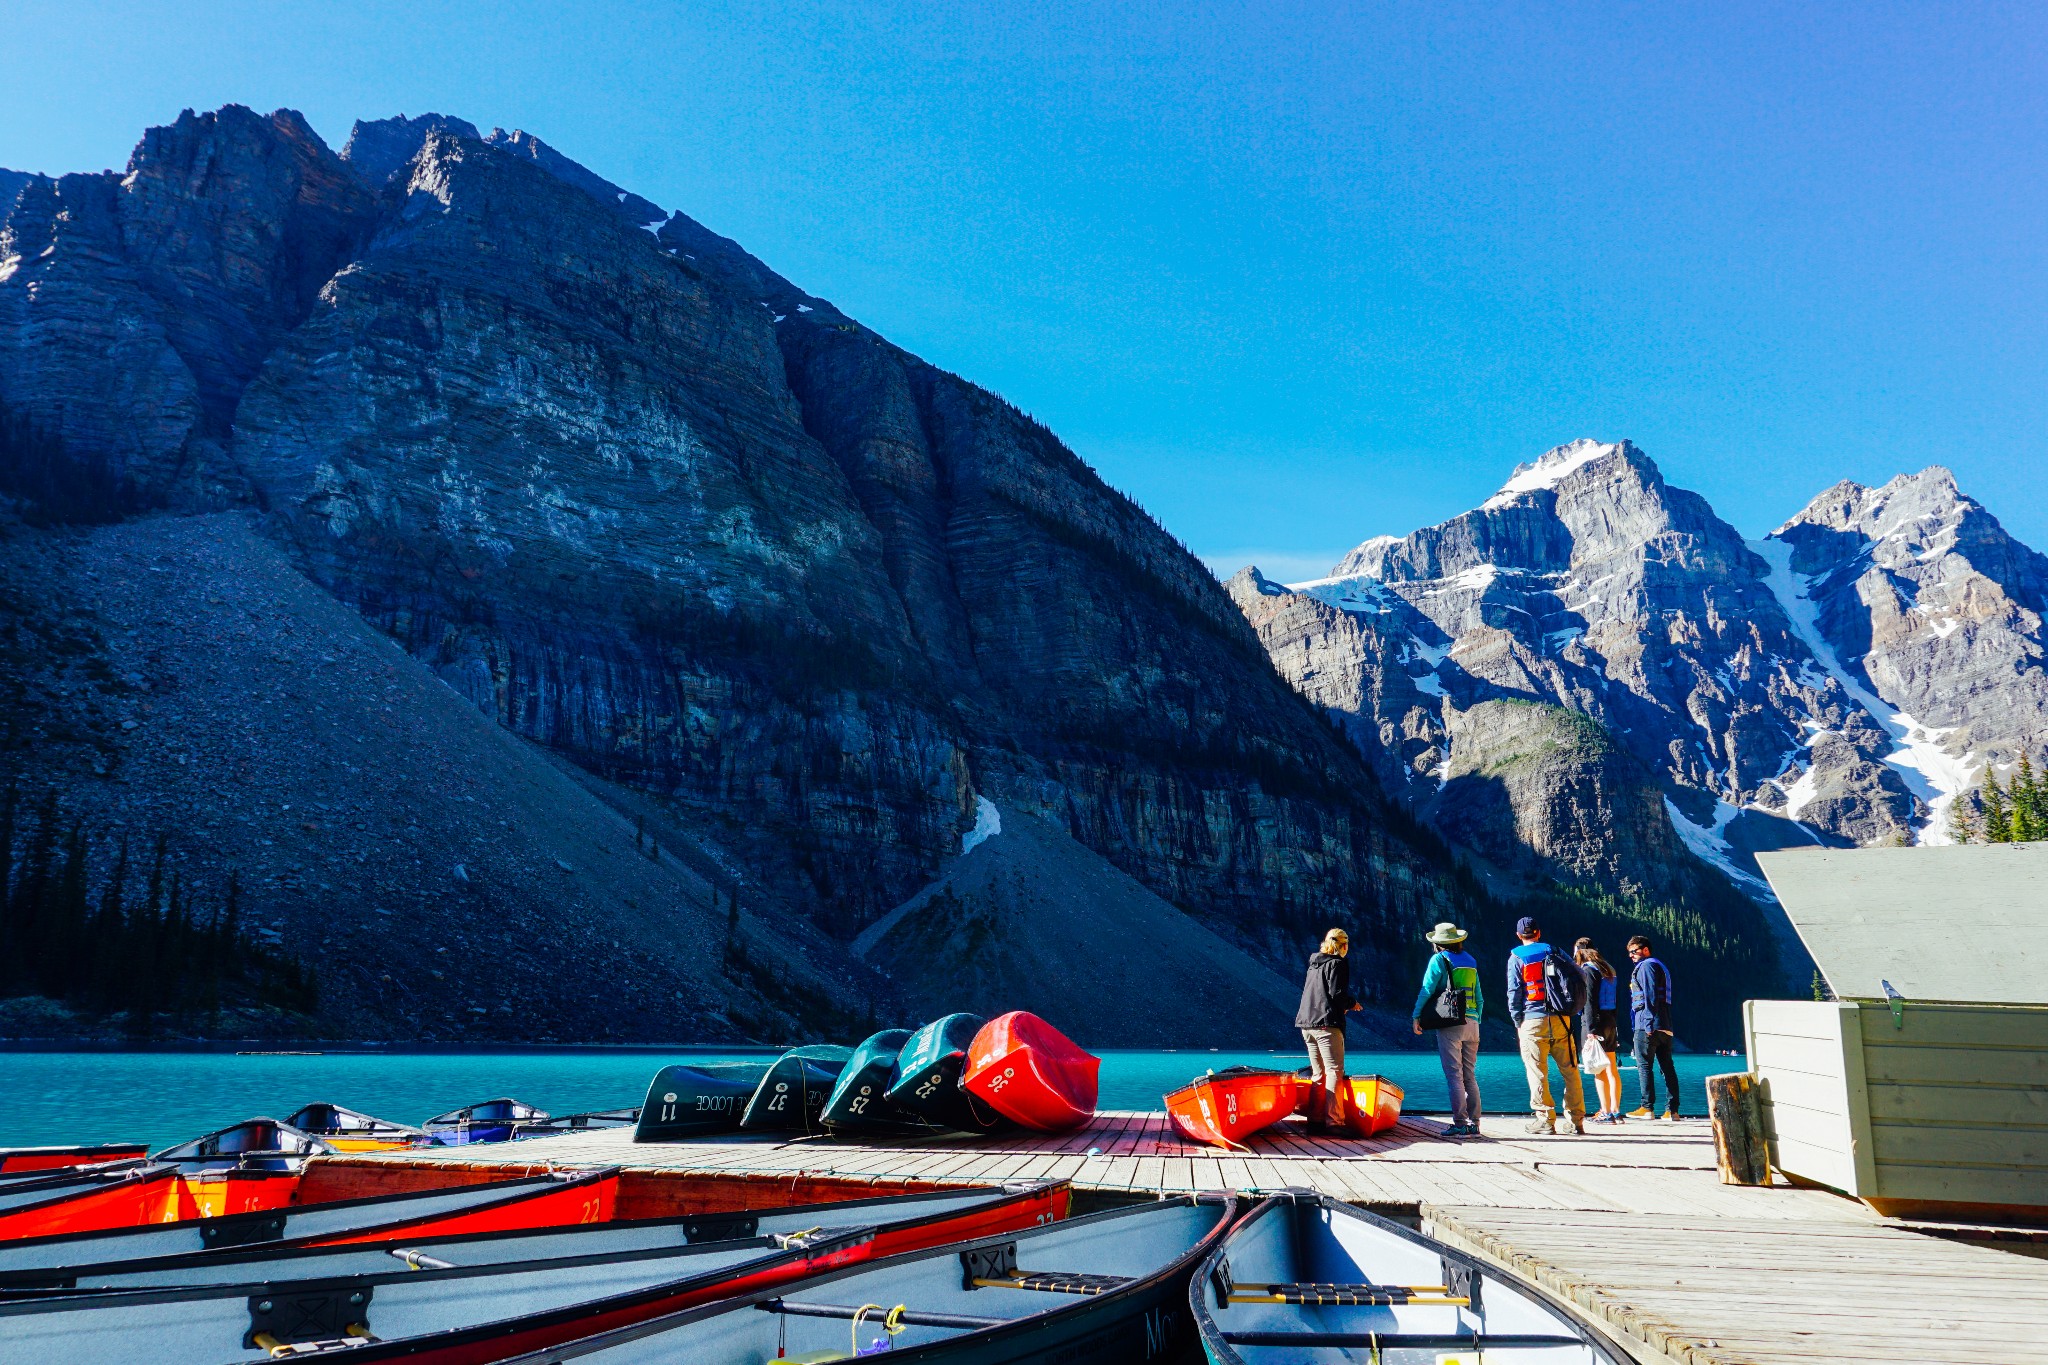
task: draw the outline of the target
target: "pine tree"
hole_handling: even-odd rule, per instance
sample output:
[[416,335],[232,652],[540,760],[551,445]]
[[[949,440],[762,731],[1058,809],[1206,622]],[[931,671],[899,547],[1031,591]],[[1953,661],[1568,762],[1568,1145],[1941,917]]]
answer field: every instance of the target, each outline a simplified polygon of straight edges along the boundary
[[2048,774],[2037,774],[2028,755],[2023,752],[2008,789],[2012,810],[2012,839],[2017,842],[2048,838]]
[[1952,843],[1967,844],[1978,842],[1983,834],[1978,823],[1974,794],[1960,793],[1950,801],[1946,821],[1946,831]]
[[2006,843],[2011,841],[2010,807],[2005,789],[2000,784],[1995,773],[1988,770],[1982,792],[1982,825],[1985,841],[1989,843]]

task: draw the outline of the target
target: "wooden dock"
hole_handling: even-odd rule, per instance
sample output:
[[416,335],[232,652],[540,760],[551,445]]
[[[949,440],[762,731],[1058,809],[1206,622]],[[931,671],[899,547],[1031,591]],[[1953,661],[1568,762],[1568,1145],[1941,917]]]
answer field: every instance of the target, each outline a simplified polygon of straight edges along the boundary
[[1441,1119],[1405,1118],[1390,1134],[1368,1140],[1259,1135],[1247,1153],[1225,1153],[1178,1139],[1159,1112],[1107,1112],[1078,1134],[953,1136],[870,1144],[816,1138],[781,1141],[748,1137],[638,1145],[627,1130],[607,1130],[494,1145],[327,1160],[333,1177],[363,1181],[362,1192],[428,1180],[520,1169],[622,1165],[637,1178],[635,1204],[655,1210],[649,1191],[713,1190],[723,1206],[753,1197],[764,1203],[959,1184],[1059,1178],[1106,1199],[1196,1190],[1312,1188],[1377,1211],[1418,1220],[1437,1237],[1535,1280],[1600,1324],[1645,1362],[1695,1365],[1938,1362],[2048,1365],[2048,1259],[1917,1232],[1824,1190],[1721,1186],[1706,1122],[1636,1122],[1579,1136],[1529,1136],[1525,1117],[1486,1120],[1484,1141],[1444,1140]]

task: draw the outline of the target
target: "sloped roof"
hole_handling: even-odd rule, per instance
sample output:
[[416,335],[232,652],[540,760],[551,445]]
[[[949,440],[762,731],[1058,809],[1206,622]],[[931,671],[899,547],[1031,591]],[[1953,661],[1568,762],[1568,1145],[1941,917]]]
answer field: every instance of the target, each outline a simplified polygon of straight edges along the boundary
[[1834,850],[1815,849],[1758,854],[1758,861],[1799,935],[1837,997],[1882,1000],[1886,980],[1906,999],[2048,1004],[2048,843]]

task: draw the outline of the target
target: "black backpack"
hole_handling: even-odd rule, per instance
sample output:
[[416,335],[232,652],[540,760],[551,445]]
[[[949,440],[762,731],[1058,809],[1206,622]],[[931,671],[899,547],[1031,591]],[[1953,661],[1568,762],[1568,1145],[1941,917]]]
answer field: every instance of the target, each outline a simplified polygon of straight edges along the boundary
[[1464,990],[1456,985],[1450,966],[1447,961],[1444,985],[1430,999],[1417,1019],[1424,1030],[1438,1030],[1457,1026],[1466,1021],[1466,1003]]
[[1566,959],[1553,948],[1544,960],[1544,987],[1547,1012],[1554,1015],[1569,1016],[1579,1014],[1584,1001],[1585,980],[1577,966]]

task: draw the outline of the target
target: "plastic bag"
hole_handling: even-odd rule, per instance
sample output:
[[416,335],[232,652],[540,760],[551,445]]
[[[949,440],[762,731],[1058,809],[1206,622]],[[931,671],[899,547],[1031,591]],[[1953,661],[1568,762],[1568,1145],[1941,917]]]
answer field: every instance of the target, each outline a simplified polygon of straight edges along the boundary
[[1580,1070],[1587,1075],[1596,1075],[1604,1072],[1608,1065],[1608,1055],[1600,1039],[1596,1036],[1587,1036],[1581,1058]]

